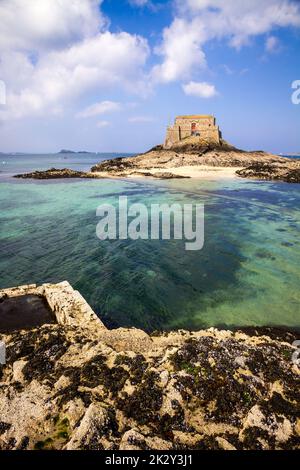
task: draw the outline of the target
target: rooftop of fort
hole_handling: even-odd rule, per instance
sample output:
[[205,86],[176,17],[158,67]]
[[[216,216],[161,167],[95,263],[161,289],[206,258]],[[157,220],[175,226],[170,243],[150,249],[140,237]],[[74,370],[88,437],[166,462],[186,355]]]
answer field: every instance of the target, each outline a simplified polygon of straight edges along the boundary
[[212,115],[204,115],[198,114],[200,115],[180,115],[175,118],[178,119],[202,119],[211,118],[215,119],[216,118]]

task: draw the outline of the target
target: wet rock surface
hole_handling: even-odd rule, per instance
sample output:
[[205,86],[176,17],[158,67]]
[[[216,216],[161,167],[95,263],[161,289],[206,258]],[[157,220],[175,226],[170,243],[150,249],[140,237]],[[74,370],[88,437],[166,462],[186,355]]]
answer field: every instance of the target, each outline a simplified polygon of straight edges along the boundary
[[290,183],[300,183],[300,162],[290,161],[282,164],[271,164],[258,162],[251,165],[241,170],[236,171],[238,175],[245,178],[250,178],[266,180],[278,180]]
[[67,168],[61,169],[52,168],[44,171],[36,171],[29,173],[15,175],[15,178],[26,179],[49,179],[70,178],[94,178],[98,177],[95,174],[72,170]]
[[41,180],[71,178],[91,178],[98,179],[104,176],[121,176],[125,177],[130,176],[142,176],[160,179],[178,179],[189,178],[185,176],[176,175],[170,172],[158,172],[154,174],[146,171],[135,172],[135,167],[130,164],[128,166],[126,163],[118,162],[118,158],[116,163],[114,160],[110,166],[109,161],[104,162],[102,171],[109,173],[106,175],[102,175],[95,171],[89,172],[84,172],[67,169],[57,169],[53,168],[43,171],[34,171],[34,172],[16,175],[13,177],[21,179],[36,179]]
[[193,333],[181,331],[149,336],[138,330],[99,330],[99,337],[91,336],[89,331],[83,328],[53,324],[0,336],[7,348],[7,364],[0,369],[0,449],[165,449],[300,449],[300,369],[291,361],[295,349],[288,340],[294,335],[282,337],[276,332],[273,339],[264,332],[234,332],[211,329]]

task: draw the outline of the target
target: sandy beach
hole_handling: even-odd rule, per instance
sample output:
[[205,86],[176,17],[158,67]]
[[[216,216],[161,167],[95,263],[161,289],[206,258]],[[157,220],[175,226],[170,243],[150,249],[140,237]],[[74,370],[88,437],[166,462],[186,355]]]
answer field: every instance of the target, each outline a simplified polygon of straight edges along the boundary
[[[139,177],[142,178],[149,177],[149,174],[155,175],[156,174],[162,175],[164,173],[172,173],[173,175],[190,178],[205,179],[213,180],[229,178],[238,178],[235,172],[243,167],[220,167],[205,165],[196,165],[194,166],[190,166],[172,167],[164,169],[160,168],[142,169],[135,169],[132,173],[128,173],[125,177],[131,178],[135,178]],[[124,175],[114,175],[110,172],[94,172],[94,177],[102,177],[115,178],[124,177]]]

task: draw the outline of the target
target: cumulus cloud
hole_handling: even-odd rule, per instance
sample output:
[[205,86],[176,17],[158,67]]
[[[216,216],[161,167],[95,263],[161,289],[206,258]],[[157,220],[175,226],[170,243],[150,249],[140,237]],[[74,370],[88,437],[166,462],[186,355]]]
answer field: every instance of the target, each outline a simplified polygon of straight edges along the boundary
[[176,16],[170,26],[164,30],[162,43],[156,52],[163,57],[162,63],[154,67],[153,74],[156,81],[169,82],[190,76],[194,71],[206,67],[206,58],[203,47],[211,40],[227,41],[230,46],[238,49],[250,43],[252,38],[260,35],[269,34],[274,28],[283,27],[300,27],[300,2],[293,0],[188,0],[184,2],[176,0],[177,7]]
[[0,49],[6,48],[38,50],[46,48],[62,48],[82,39],[94,35],[107,25],[107,21],[100,11],[99,6],[103,0],[5,0],[1,0],[0,5],[1,31],[0,29]]
[[[104,88],[115,87],[129,90],[134,93],[145,93],[148,88],[145,84],[144,67],[149,54],[149,49],[146,39],[125,32],[113,33],[107,30],[98,30],[104,26],[99,8],[101,1],[91,0],[30,0],[22,4],[22,12],[17,15],[13,24],[10,1],[15,8],[21,0],[4,0],[0,2],[1,28],[0,38],[1,50],[0,75],[7,85],[7,106],[5,111],[1,111],[2,118],[20,118],[27,115],[57,113],[57,109],[63,110],[64,106],[84,93],[91,91],[98,92]],[[39,31],[36,25],[41,14],[46,14],[50,3],[54,5],[53,17],[46,29],[43,38],[39,39]],[[19,31],[19,23],[20,15],[27,19],[28,25]],[[45,47],[38,51],[31,49],[31,41],[35,44],[42,43]],[[37,10],[37,15],[32,15],[36,4],[43,5],[45,9]],[[6,42],[4,31],[9,31],[10,43]],[[56,45],[51,43],[52,36],[59,39]],[[56,26],[56,13],[61,19]],[[78,25],[78,30],[75,34],[76,25]],[[77,21],[73,25],[74,17]],[[44,25],[40,24],[41,31]]]
[[193,66],[199,68],[205,68],[206,64],[205,55],[201,48],[201,28],[199,29],[184,19],[176,18],[170,27],[165,29],[163,33],[163,41],[160,47],[156,48],[156,53],[164,57],[164,60],[162,64],[154,66],[152,73],[155,81],[168,83],[175,80],[182,79],[189,75],[190,71]]
[[[271,31],[276,28],[290,26],[300,26],[300,2],[293,0],[184,0],[175,0],[175,16],[171,24],[163,30],[161,43],[154,49],[159,61],[154,64],[149,77],[145,69],[150,52],[147,40],[141,36],[122,32],[109,32],[109,20],[101,12],[102,0],[0,0],[0,54],[0,77],[7,85],[7,105],[0,112],[3,119],[62,113],[69,105],[73,105],[81,95],[91,93],[98,96],[107,89],[125,90],[135,94],[147,95],[153,84],[180,80],[189,85],[197,73],[207,67],[205,47],[209,41],[216,40],[228,43],[231,47],[240,48],[247,44],[256,36],[265,34],[267,52],[274,52],[278,44]],[[150,0],[130,0],[137,6],[152,5]]]
[[206,82],[194,82],[192,81],[182,86],[184,93],[189,96],[194,96],[200,98],[206,98],[206,99],[214,97],[218,94],[216,89],[214,85]]
[[121,107],[120,103],[112,101],[101,101],[103,102],[93,104],[77,114],[76,116],[80,118],[87,118],[103,114],[119,111]]

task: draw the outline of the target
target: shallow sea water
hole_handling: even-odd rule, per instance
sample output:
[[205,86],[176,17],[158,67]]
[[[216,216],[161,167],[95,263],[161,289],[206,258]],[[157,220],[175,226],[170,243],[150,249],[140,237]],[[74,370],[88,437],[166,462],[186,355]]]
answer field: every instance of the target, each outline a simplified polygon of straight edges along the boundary
[[[0,288],[22,284],[68,281],[79,290],[104,322],[110,327],[125,326],[141,327],[150,331],[177,328],[197,329],[212,326],[277,326],[300,327],[300,293],[299,289],[300,269],[300,185],[232,179],[214,181],[186,180],[155,181],[149,180],[73,180],[41,181],[19,180],[11,178],[12,174],[37,168],[41,169],[53,166],[86,169],[108,155],[8,156],[0,155],[3,162],[0,177],[1,228],[0,235]],[[126,240],[100,241],[96,236],[96,208],[105,202],[116,206],[120,195],[127,195],[129,203],[142,202],[148,206],[153,203],[205,203],[205,242],[202,251],[185,251],[184,241],[148,240]]]

